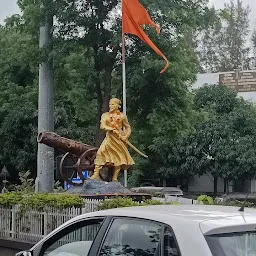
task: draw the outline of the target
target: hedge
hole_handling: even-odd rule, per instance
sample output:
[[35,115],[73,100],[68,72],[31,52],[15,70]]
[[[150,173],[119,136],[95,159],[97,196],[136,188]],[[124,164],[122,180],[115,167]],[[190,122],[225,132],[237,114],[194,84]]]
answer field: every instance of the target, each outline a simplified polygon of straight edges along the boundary
[[117,197],[109,200],[105,200],[98,205],[98,210],[102,210],[109,209],[126,207],[139,206],[157,205],[170,204],[181,204],[178,202],[169,202],[167,203],[161,202],[157,200],[146,200],[142,202],[137,202],[132,200],[132,198],[126,197]]
[[84,206],[84,202],[82,198],[76,195],[60,194],[40,193],[36,193],[26,194],[18,192],[12,192],[8,193],[0,194],[0,205],[2,206],[6,206],[6,207],[18,204],[19,205],[23,208],[27,208],[29,207],[31,208],[40,210],[46,207],[52,207],[65,208],[74,207],[79,208]]

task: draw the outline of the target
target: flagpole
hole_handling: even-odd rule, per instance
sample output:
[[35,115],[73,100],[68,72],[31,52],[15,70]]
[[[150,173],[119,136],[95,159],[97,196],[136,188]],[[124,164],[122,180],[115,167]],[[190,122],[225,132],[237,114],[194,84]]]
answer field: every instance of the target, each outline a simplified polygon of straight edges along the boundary
[[[127,111],[126,96],[126,73],[125,56],[125,36],[122,32],[122,71],[123,87],[123,112],[126,116]],[[128,179],[127,170],[124,170],[124,187],[127,187],[127,181]]]
[[126,73],[125,56],[125,36],[126,35],[122,34],[122,70],[123,86],[123,112],[126,116],[127,111],[126,100]]

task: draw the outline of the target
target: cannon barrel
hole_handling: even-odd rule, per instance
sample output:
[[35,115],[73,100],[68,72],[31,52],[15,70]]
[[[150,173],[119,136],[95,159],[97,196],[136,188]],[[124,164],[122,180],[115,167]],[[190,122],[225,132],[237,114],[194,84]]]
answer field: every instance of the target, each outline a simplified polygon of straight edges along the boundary
[[73,154],[79,157],[81,154],[90,149],[94,148],[95,147],[85,144],[69,139],[60,136],[55,133],[51,132],[46,132],[44,131],[39,133],[37,140],[38,143],[41,143],[51,147],[57,149],[72,153]]

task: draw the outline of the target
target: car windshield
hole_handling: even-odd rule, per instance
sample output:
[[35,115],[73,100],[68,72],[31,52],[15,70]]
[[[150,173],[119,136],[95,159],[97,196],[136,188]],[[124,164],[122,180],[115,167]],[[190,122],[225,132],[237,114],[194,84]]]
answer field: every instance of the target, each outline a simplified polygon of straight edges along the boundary
[[256,232],[240,232],[238,233],[232,233],[213,235],[206,236],[206,239],[213,255],[214,256],[256,256]]

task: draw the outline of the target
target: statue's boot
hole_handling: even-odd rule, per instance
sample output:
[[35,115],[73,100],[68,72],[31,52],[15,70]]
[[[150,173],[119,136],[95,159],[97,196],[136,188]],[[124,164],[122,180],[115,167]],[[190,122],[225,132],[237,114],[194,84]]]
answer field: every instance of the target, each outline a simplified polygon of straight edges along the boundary
[[90,179],[95,180],[101,180],[101,178],[99,174],[100,174],[100,169],[101,171],[102,166],[100,166],[96,165],[94,171],[93,175],[90,177]]
[[114,169],[112,180],[114,182],[118,181],[118,178],[117,180],[118,176],[118,175],[120,171],[120,166],[115,166]]

